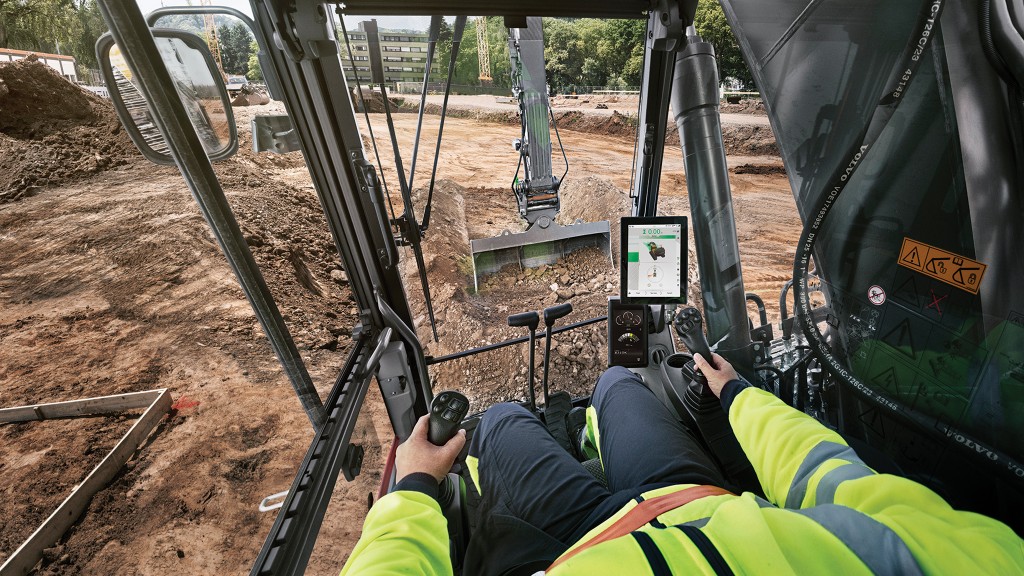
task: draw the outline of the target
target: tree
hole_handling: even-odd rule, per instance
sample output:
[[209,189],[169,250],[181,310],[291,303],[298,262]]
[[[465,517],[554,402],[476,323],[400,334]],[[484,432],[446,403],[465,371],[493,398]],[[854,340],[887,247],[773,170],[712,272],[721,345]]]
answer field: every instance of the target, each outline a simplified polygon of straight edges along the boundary
[[96,66],[94,47],[97,38],[107,30],[95,0],[0,0],[0,48],[7,48],[72,55],[82,67],[92,68]]
[[639,86],[642,80],[643,64],[645,46],[646,20],[612,20],[604,22],[602,27],[598,30],[597,51],[598,58],[605,63],[608,71],[606,84],[622,88]]
[[[504,25],[503,18],[489,17],[487,21],[487,37],[491,69],[491,75],[493,79],[493,87],[510,88],[511,82],[511,66],[508,51],[508,30]],[[475,43],[475,34],[469,39]]]
[[470,19],[466,24],[460,47],[455,70],[452,81],[453,85],[470,85],[475,86],[480,84],[479,77],[479,62],[476,32],[477,24],[476,19]]
[[80,66],[94,69],[98,67],[95,55],[95,45],[98,38],[107,31],[107,26],[95,0],[90,0],[82,5],[78,11],[78,17],[80,25],[76,40],[72,48],[72,52]]
[[646,22],[642,20],[547,19],[544,23],[546,65],[550,83],[558,90],[570,89],[574,86],[638,86],[641,80]]
[[742,57],[738,44],[721,7],[717,0],[699,0],[695,18],[695,27],[703,39],[714,46],[717,58],[720,76],[723,80],[730,78],[737,80],[743,88],[753,87],[753,77]]
[[247,78],[252,82],[262,82],[264,78],[258,56],[259,46],[254,38],[249,45],[249,52],[247,64]]
[[32,29],[38,21],[37,16],[51,3],[40,0],[0,0],[0,48],[13,48],[27,45],[38,30]]
[[545,19],[544,24],[545,52],[546,68],[550,82],[558,91],[572,90],[572,87],[587,84],[584,73],[584,61],[588,51],[582,40],[579,28],[572,22],[556,19]]
[[218,35],[221,54],[222,65],[225,73],[232,75],[246,75],[248,71],[248,66],[250,54],[250,46],[254,39],[248,28],[240,22],[233,25],[222,24],[218,29]]

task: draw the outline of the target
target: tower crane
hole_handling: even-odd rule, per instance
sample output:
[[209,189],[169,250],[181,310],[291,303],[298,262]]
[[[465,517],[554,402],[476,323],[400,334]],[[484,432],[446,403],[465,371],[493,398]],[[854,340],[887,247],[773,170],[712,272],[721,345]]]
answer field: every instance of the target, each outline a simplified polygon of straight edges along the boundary
[[486,20],[486,16],[479,16],[476,21],[476,28],[479,68],[479,79],[483,82],[491,83],[493,79],[491,74],[491,70],[489,56],[489,48],[487,39]]

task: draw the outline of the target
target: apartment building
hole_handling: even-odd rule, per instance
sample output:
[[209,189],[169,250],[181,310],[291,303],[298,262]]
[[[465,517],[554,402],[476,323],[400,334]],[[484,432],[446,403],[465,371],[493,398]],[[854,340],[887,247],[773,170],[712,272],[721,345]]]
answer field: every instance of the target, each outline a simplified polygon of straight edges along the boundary
[[[355,71],[364,85],[370,83],[370,57],[381,58],[384,70],[385,81],[393,86],[400,82],[422,82],[427,57],[428,35],[426,31],[397,30],[379,29],[380,54],[370,54],[366,33],[361,22],[357,29],[348,31],[348,40],[352,50],[351,61],[346,46],[341,46],[341,59],[349,86],[355,86]],[[431,74],[437,74],[440,68],[435,58]]]

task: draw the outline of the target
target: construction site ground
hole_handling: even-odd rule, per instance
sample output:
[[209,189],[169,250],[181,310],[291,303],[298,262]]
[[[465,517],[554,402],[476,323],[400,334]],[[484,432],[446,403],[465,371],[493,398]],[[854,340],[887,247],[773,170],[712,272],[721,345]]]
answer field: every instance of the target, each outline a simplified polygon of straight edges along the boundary
[[[312,437],[312,429],[223,256],[177,169],[146,163],[121,131],[108,103],[78,90],[38,64],[0,65],[0,341],[0,408],[160,388],[171,389],[175,408],[110,485],[97,494],[78,523],[43,557],[40,574],[247,574],[275,517],[256,510],[261,498],[288,488]],[[460,97],[457,111],[446,122],[430,225],[424,247],[439,337],[434,344],[410,253],[405,249],[407,287],[422,342],[436,356],[525,334],[506,327],[506,315],[571,300],[575,310],[565,323],[601,316],[618,285],[617,268],[597,251],[576,253],[552,266],[534,270],[505,269],[473,289],[468,240],[522,228],[509,189],[517,159],[510,142],[520,134],[513,114],[491,97]],[[253,154],[247,130],[253,115],[284,111],[279,103],[234,110],[242,140],[238,155],[215,166],[246,237],[322,396],[326,397],[346,357],[357,312],[301,154]],[[0,522],[1,564],[122,436],[138,413],[107,417],[0,425],[0,488],[6,507]],[[778,291],[789,275],[800,221],[765,118],[745,109],[725,114],[724,121],[746,289],[763,296],[776,320]],[[603,109],[554,105],[571,167],[563,187],[563,222],[601,220],[627,213],[633,143],[628,113],[636,99]],[[337,574],[358,537],[370,493],[376,493],[392,434],[374,385],[353,439],[367,449],[362,473],[353,483],[339,482],[309,566],[309,574]],[[432,368],[435,389],[462,389],[479,410],[496,401],[526,398],[527,346],[518,346]],[[550,377],[552,388],[586,395],[605,363],[603,324],[556,336]],[[689,214],[679,142],[669,137],[659,210],[665,214]],[[427,114],[415,178],[418,217],[422,215],[438,116]],[[394,121],[408,169],[416,120],[414,102],[406,101]],[[383,113],[369,114],[385,167],[394,164]],[[396,210],[401,205],[396,173],[386,167],[384,174]],[[697,300],[695,259],[691,249],[691,300]]]

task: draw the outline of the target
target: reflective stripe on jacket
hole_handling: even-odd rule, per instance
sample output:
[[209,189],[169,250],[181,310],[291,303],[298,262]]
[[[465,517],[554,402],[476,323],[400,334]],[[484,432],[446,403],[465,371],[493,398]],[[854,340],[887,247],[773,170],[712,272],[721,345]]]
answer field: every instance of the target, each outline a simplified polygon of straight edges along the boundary
[[[763,390],[748,387],[736,394],[729,409],[729,420],[762,485],[767,501],[751,494],[704,497],[666,513],[631,534],[590,547],[547,572],[550,576],[578,574],[721,574],[728,573],[791,574],[831,573],[867,574],[1024,574],[1024,542],[1004,523],[973,513],[956,511],[930,489],[901,477],[877,474],[867,467],[837,434]],[[424,494],[402,490],[382,498],[368,514],[363,534],[342,574],[451,574],[446,525],[437,503]],[[601,524],[572,548],[581,545],[636,506],[635,501]],[[687,487],[673,486],[644,494],[647,499]]]

